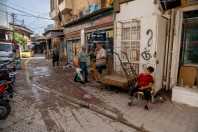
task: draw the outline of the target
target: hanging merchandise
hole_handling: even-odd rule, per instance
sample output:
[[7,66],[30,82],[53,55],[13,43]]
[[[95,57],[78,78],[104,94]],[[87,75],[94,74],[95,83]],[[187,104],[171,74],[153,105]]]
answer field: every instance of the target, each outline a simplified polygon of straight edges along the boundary
[[98,10],[99,9],[98,4],[92,4],[91,9],[92,12],[94,12]]

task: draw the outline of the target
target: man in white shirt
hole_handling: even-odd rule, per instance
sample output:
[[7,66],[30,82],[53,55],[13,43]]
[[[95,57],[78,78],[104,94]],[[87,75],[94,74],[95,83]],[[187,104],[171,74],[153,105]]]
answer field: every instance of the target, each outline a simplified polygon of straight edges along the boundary
[[96,63],[96,68],[99,73],[102,74],[102,70],[105,69],[106,69],[106,52],[104,48],[102,47],[100,43],[99,42],[96,46],[96,48],[94,54],[96,57],[96,61],[95,65]]

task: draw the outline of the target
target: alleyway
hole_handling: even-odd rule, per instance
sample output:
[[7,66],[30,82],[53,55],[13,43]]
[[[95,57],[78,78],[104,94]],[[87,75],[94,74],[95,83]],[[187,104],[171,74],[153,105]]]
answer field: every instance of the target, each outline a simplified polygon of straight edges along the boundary
[[[56,95],[35,85],[30,81],[31,77],[27,71],[27,70],[22,70],[18,71],[17,80],[15,84],[15,88],[17,92],[14,96],[13,102],[11,102],[12,110],[10,115],[4,120],[0,120],[0,131],[7,132],[43,132],[47,131],[58,132],[73,132],[102,131],[107,132],[122,131],[126,131],[130,132],[136,130],[97,113],[82,107]],[[44,61],[43,59],[37,60],[32,59],[28,66],[28,71],[30,66],[34,67],[33,69],[35,76],[38,72],[39,76],[43,75],[47,76],[51,73],[46,74],[45,69],[39,66],[43,64],[41,63],[35,63],[38,61]],[[56,87],[62,88],[55,82]],[[100,103],[96,99],[92,99],[97,103]],[[52,69],[48,69],[50,73],[53,72]],[[78,86],[74,88],[79,88]],[[37,64],[38,66],[34,66]],[[66,89],[65,92],[66,95]]]
[[102,85],[94,82],[93,75],[90,74],[89,79],[91,83],[84,85],[73,81],[75,74],[75,69],[71,68],[63,68],[62,66],[56,67],[52,67],[51,61],[45,59],[41,57],[36,57],[31,59],[23,60],[23,70],[18,71],[17,78],[15,85],[17,92],[14,96],[13,102],[11,102],[12,110],[10,115],[4,120],[0,120],[0,131],[7,132],[13,131],[14,132],[34,132],[38,131],[67,132],[112,132],[119,131],[117,132],[148,131],[154,131],[158,132],[163,131],[196,132],[198,129],[198,109],[184,105],[176,104],[171,103],[169,97],[165,95],[162,95],[166,98],[166,102],[151,104],[150,111],[145,111],[143,108],[143,103],[137,99],[134,107],[128,107],[127,102],[129,101],[125,92],[114,90],[106,91]]

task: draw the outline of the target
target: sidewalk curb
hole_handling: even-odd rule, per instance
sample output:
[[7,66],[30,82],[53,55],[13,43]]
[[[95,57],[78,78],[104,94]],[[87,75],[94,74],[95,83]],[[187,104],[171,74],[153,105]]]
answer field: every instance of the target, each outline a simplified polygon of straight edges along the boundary
[[105,108],[92,104],[86,102],[70,96],[68,96],[60,92],[53,89],[51,89],[45,86],[43,86],[37,83],[35,79],[33,77],[30,81],[29,77],[30,77],[28,70],[27,72],[27,63],[31,60],[28,60],[24,63],[27,74],[26,73],[27,77],[26,76],[27,80],[27,81],[32,83],[32,85],[41,90],[55,95],[56,96],[64,99],[72,103],[79,105],[81,107],[92,110],[93,111],[109,118],[116,121],[133,128],[137,130],[138,131],[149,132],[142,127],[143,126],[138,126],[133,124],[126,119],[127,118],[119,119],[119,118],[117,114]]

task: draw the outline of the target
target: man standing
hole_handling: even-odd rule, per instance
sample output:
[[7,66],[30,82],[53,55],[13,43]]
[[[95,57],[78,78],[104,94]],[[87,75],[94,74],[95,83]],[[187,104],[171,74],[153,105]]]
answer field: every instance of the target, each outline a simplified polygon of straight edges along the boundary
[[78,59],[79,57],[78,62],[80,64],[78,64],[81,69],[82,69],[84,78],[85,82],[84,80],[85,83],[89,83],[88,78],[88,77],[87,62],[86,64],[87,60],[87,58],[90,54],[91,56],[91,51],[87,56],[86,51],[86,45],[82,45],[82,49],[78,52]]
[[106,51],[105,50],[99,42],[96,46],[95,53],[94,54],[96,57],[96,68],[99,73],[102,74],[102,70],[105,69],[106,69]]

